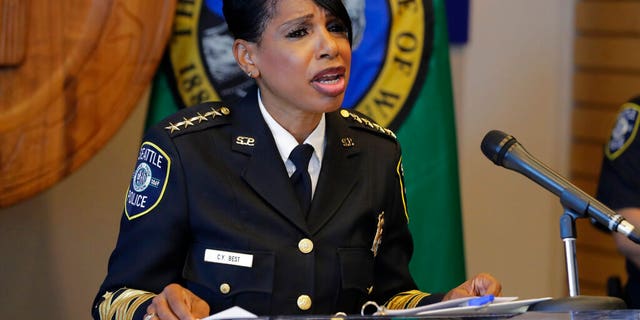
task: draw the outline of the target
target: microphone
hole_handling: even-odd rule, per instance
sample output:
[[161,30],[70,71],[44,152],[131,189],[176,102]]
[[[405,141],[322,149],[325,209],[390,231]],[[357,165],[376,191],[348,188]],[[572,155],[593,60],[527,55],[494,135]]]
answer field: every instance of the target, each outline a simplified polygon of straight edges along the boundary
[[640,244],[640,236],[633,225],[626,221],[623,217],[575,186],[566,179],[551,169],[534,157],[512,136],[498,130],[491,130],[485,136],[481,144],[481,149],[484,155],[497,165],[519,172],[556,195],[560,197],[562,205],[574,212],[583,216],[587,215],[610,230],[624,235],[634,242]]

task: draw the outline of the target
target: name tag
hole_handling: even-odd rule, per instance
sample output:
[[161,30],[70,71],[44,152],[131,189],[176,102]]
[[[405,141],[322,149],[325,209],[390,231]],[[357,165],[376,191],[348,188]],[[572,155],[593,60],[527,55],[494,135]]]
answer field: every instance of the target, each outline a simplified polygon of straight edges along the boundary
[[204,262],[217,263],[238,266],[246,267],[251,268],[253,261],[253,255],[217,250],[205,249]]

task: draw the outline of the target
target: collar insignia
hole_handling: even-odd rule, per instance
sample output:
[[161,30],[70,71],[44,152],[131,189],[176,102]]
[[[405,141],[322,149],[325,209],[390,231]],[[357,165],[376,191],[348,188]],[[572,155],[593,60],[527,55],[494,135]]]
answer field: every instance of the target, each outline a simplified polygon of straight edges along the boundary
[[354,147],[355,145],[354,141],[353,140],[351,137],[346,137],[341,139],[342,146],[346,148],[350,147]]

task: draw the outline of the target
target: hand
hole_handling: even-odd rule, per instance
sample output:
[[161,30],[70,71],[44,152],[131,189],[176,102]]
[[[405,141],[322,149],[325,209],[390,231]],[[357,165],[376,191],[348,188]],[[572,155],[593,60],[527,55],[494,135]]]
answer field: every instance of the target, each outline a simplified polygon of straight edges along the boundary
[[[209,316],[210,307],[206,302],[187,289],[177,284],[170,284],[164,288],[160,294],[153,298],[152,302],[147,308],[147,316],[143,319],[159,319],[163,320],[168,319],[193,320],[199,318],[203,318]],[[148,317],[148,315],[156,315],[153,317]]]
[[443,301],[453,299],[471,296],[479,296],[491,294],[495,296],[499,296],[501,292],[501,283],[492,276],[486,273],[481,273],[448,292],[443,299]]

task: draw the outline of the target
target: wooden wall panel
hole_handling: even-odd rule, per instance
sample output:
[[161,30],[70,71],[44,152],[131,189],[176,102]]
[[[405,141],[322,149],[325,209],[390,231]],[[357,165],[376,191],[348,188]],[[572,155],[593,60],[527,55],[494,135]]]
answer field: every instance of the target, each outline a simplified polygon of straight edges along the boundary
[[595,283],[597,284],[592,284],[588,282],[585,281],[587,280],[581,280],[580,283],[580,291],[582,295],[597,296],[601,296],[602,294],[601,284]]
[[[609,247],[601,250],[596,248],[589,248],[591,253],[588,255],[580,255],[578,258],[578,262],[580,279],[584,279],[593,283],[606,283],[608,277],[615,275],[619,276],[623,279],[626,279],[626,272],[624,262],[623,260],[617,259],[618,255],[617,251],[611,251]],[[607,265],[606,272],[605,272],[600,268],[583,268],[583,266],[598,266],[600,265]],[[577,247],[580,249],[587,249],[585,248]]]
[[[574,75],[574,99],[576,103],[583,104],[588,104],[597,107],[602,107],[617,110],[621,104],[621,98],[623,102],[631,97],[640,94],[640,74],[636,73],[617,73],[597,72],[586,70],[577,70]],[[640,59],[640,51],[637,58]]]
[[636,1],[582,1],[577,4],[576,17],[576,30],[583,32],[598,32],[621,33],[640,33],[640,4]]
[[[577,186],[591,195],[595,195],[602,158],[603,147],[608,139],[620,106],[630,98],[640,94],[640,0],[579,0],[576,4],[574,63],[574,78],[572,125],[572,141],[570,161],[570,180]],[[610,234],[600,231],[592,225],[588,219],[578,219],[577,224],[577,258],[581,295],[606,295],[607,277],[617,276],[626,281],[623,256],[618,253],[613,239]]]
[[570,172],[573,175],[587,176],[596,179],[600,170],[602,162],[601,160],[603,151],[602,145],[598,143],[574,141],[571,148]]
[[623,71],[640,72],[640,59],[638,59],[640,51],[640,39],[636,39],[627,37],[609,36],[604,35],[594,36],[589,36],[579,35],[576,40],[575,45],[575,62],[577,67],[584,68],[597,68],[606,69],[603,71]]
[[575,139],[591,141],[597,143],[604,143],[609,135],[614,124],[617,114],[617,110],[589,108],[575,108],[573,111],[573,119],[572,134]]
[[579,228],[588,229],[594,228],[593,230],[598,232],[589,233],[590,237],[584,237],[580,234],[577,234],[577,237],[581,239],[580,243],[576,246],[581,249],[586,249],[598,251],[603,251],[610,255],[618,256],[617,250],[615,247],[615,242],[613,238],[609,232],[605,231],[599,230],[594,226],[590,220],[585,218],[586,219],[579,219],[576,223]]
[[587,177],[582,177],[578,175],[572,174],[572,177],[571,182],[576,186],[587,193],[592,195],[595,194],[597,186],[597,179],[594,178],[593,175],[585,176]]

